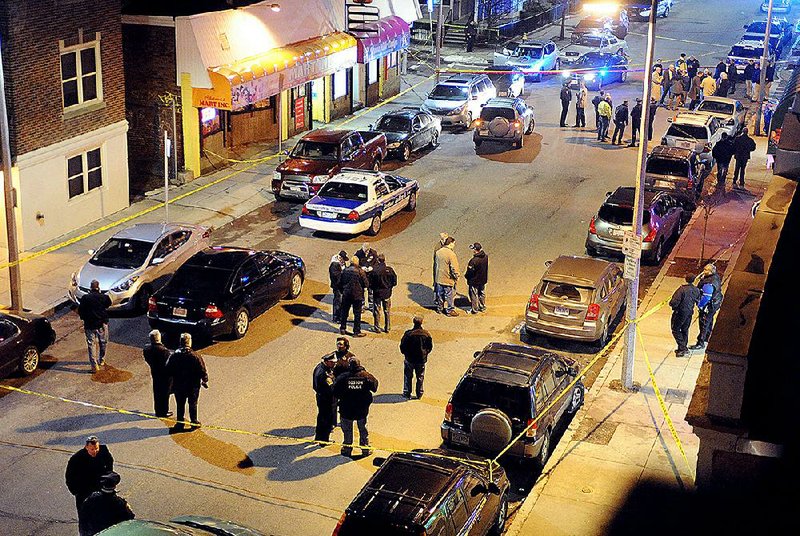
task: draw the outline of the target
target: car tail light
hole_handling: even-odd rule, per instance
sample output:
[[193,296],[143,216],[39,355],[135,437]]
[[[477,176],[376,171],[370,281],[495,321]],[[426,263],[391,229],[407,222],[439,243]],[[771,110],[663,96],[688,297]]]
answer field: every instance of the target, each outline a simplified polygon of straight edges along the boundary
[[446,405],[445,414],[444,420],[448,422],[452,422],[452,416],[453,406],[451,402],[447,402],[449,403]]
[[597,233],[595,222],[595,216],[593,216],[590,221],[589,228],[589,233],[594,235],[598,234]]
[[538,427],[538,422],[534,419],[528,419],[525,435],[530,438],[535,437]]
[[598,319],[600,311],[600,304],[592,303],[588,306],[586,315],[584,320],[591,321],[595,321]]
[[148,300],[148,312],[153,312],[153,313],[157,312],[158,306],[157,308],[157,303],[155,298],[151,296]]
[[655,225],[651,225],[648,234],[644,237],[643,241],[646,242],[652,242],[655,240],[657,232],[657,226]]
[[521,122],[519,120],[515,120],[513,123],[513,126],[517,128],[519,128],[521,126]]
[[332,534],[332,536],[337,536],[346,518],[347,513],[344,513],[340,518]]
[[359,213],[357,211],[353,210],[347,215],[347,220],[352,221],[358,221],[360,217]]
[[539,308],[539,295],[534,292],[534,293],[531,294],[528,305],[528,311],[531,312],[537,312],[538,314]]
[[711,152],[712,148],[710,143],[706,143],[703,148],[702,152],[705,153]]
[[689,189],[693,189],[694,187],[694,182],[692,177],[689,177],[687,181],[687,188]]
[[301,210],[301,214],[306,216],[310,214],[310,211],[304,204]]
[[213,304],[208,304],[205,310],[205,318],[216,319],[223,318],[224,314],[217,306]]

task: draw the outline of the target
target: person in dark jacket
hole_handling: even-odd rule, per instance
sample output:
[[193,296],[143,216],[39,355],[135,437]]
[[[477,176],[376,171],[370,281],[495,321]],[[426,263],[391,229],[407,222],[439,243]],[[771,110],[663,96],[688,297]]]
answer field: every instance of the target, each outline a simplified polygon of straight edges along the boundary
[[75,498],[79,524],[82,522],[81,507],[84,501],[93,493],[101,489],[101,476],[113,470],[114,459],[107,446],[101,444],[96,436],[92,435],[87,438],[84,447],[70,457],[66,469],[65,477],[66,485],[70,492]]
[[737,69],[736,65],[734,61],[728,58],[727,70],[726,70],[729,83],[730,83],[730,92],[732,93],[736,91],[736,84],[739,78]]
[[113,471],[105,474],[100,478],[101,486],[100,490],[93,493],[85,500],[81,507],[81,522],[79,522],[79,529],[81,536],[93,536],[108,528],[128,520],[134,519],[135,515],[125,499],[119,496],[116,491],[116,487],[120,481],[120,475]]
[[612,135],[612,144],[618,144],[622,146],[624,131],[629,119],[629,114],[628,101],[623,99],[623,102],[616,108],[614,118],[615,129]]
[[648,133],[648,141],[652,141],[653,133],[654,122],[656,114],[658,107],[658,105],[655,99],[651,99],[650,105],[648,110],[649,116]]
[[[735,167],[733,181],[733,189],[745,190],[745,171],[747,164],[752,152],[756,149],[756,145],[752,138],[749,137],[748,129],[746,128],[733,140],[733,147],[735,162]],[[737,179],[739,183],[737,187]]]
[[717,64],[715,69],[714,78],[715,80],[719,80],[723,72],[727,74],[727,66],[725,62],[721,59],[718,64]]
[[482,245],[477,242],[470,245],[469,248],[473,251],[473,255],[468,264],[464,277],[467,282],[471,306],[470,314],[475,314],[486,311],[485,300],[485,286],[488,281],[488,256],[482,249]]
[[712,156],[717,164],[717,183],[716,190],[721,193],[725,193],[725,185],[730,162],[733,156],[734,152],[733,142],[727,133],[722,133],[721,139],[714,147],[712,151]]
[[715,94],[716,96],[727,97],[730,92],[730,81],[728,80],[728,76],[726,72],[721,72],[719,82]]
[[691,80],[698,74],[700,67],[700,62],[692,54],[687,61],[687,74]]
[[334,369],[337,363],[336,352],[324,355],[321,361],[314,369],[312,376],[312,387],[315,392],[317,409],[318,411],[315,430],[315,440],[327,442],[330,441],[330,435],[336,422],[336,400],[333,393],[333,386],[335,378]]
[[208,388],[208,375],[203,358],[192,349],[192,339],[190,334],[182,333],[180,339],[180,347],[172,354],[167,362],[167,370],[171,378],[177,406],[177,422],[174,427],[175,431],[184,429],[185,406],[188,401],[191,426],[188,430],[192,431],[199,428],[201,424],[198,419],[198,404],[200,387]]
[[350,341],[345,337],[341,336],[336,338],[336,349],[334,353],[336,356],[337,360],[333,370],[335,376],[337,377],[349,370],[349,363],[351,358],[356,357],[350,350]]
[[572,94],[567,81],[562,86],[561,93],[560,91],[561,108],[560,127],[568,127],[566,121],[569,109],[569,104],[572,98]]
[[[78,313],[84,325],[84,331],[87,342],[89,362],[93,373],[99,372],[99,367],[105,364],[105,357],[108,338],[108,309],[111,305],[111,299],[105,294],[101,293],[99,281],[93,279],[90,284],[90,292],[81,298],[78,308]],[[99,352],[95,354],[95,344],[97,344]]]
[[149,366],[151,371],[155,415],[158,417],[168,417],[173,414],[169,410],[169,397],[171,390],[171,380],[166,367],[167,362],[170,356],[170,350],[162,344],[162,338],[161,333],[157,330],[152,330],[149,335],[150,341],[143,349],[143,355],[144,359]]
[[[390,333],[390,314],[392,290],[397,284],[397,278],[396,274],[392,268],[386,265],[384,254],[379,254],[377,263],[368,276],[370,289],[373,291],[373,302],[372,306],[373,320],[373,330],[377,333],[383,332]],[[381,330],[380,323],[381,310],[384,318],[384,326]]]
[[[361,248],[354,253],[354,257],[357,257],[359,261],[359,265],[363,271],[367,274],[371,272],[378,261],[378,254],[374,249],[370,247],[368,243],[364,242]],[[373,294],[371,289],[364,289],[367,290],[367,300],[365,305],[367,309],[371,308],[373,301]]]
[[700,300],[702,293],[694,284],[695,278],[694,274],[687,275],[685,279],[686,283],[677,289],[671,298],[669,304],[673,311],[671,319],[671,330],[677,344],[676,357],[685,357],[688,353],[688,334],[695,306]]
[[363,367],[358,359],[354,357],[350,359],[349,371],[336,378],[333,388],[334,395],[339,401],[339,410],[341,418],[341,426],[344,438],[341,454],[345,456],[351,456],[353,449],[353,425],[356,421],[359,432],[359,442],[364,456],[370,455],[367,421],[370,406],[373,400],[372,393],[377,392],[378,386],[378,380]]
[[361,316],[364,303],[364,292],[369,286],[368,278],[365,272],[360,268],[360,261],[358,256],[352,256],[351,263],[342,273],[341,279],[342,293],[342,308],[340,322],[340,334],[346,334],[347,321],[349,316],[350,310],[352,307],[354,318],[354,327],[353,332],[355,337],[362,337],[366,335],[361,331]]
[[753,87],[751,97],[751,102],[755,102],[758,101],[760,90],[761,70],[760,63],[755,63],[754,66],[751,80]]
[[473,50],[475,40],[477,36],[477,28],[473,20],[469,20],[465,28],[466,52],[472,52]]
[[704,350],[713,329],[714,316],[721,306],[723,299],[723,295],[721,289],[722,284],[721,279],[717,272],[716,266],[712,264],[707,264],[697,280],[697,287],[702,291],[702,296],[698,304],[699,318],[699,331],[696,344],[689,347],[690,350]]
[[404,372],[403,397],[411,398],[411,389],[412,377],[416,374],[416,383],[415,390],[417,399],[422,398],[424,390],[424,376],[427,358],[433,347],[433,342],[430,333],[422,327],[423,318],[417,315],[413,319],[413,328],[405,332],[400,343],[400,350],[404,357]]
[[633,147],[637,146],[637,135],[639,131],[641,123],[642,109],[642,98],[636,98],[636,103],[632,109],[630,114],[631,122],[631,140],[628,147]]
[[746,88],[745,96],[749,99],[751,99],[753,95],[753,74],[755,69],[754,60],[750,59],[744,69],[742,76],[742,78],[745,82]]
[[605,94],[604,90],[600,90],[599,94],[594,96],[591,102],[593,104],[595,112],[595,127],[598,132],[601,125],[601,121],[599,111],[599,105],[602,100],[604,100],[604,94]]
[[330,286],[333,294],[332,311],[332,317],[334,321],[338,321],[340,317],[341,311],[342,292],[341,285],[341,275],[348,259],[347,253],[342,250],[338,255],[334,255],[329,266],[329,272]]

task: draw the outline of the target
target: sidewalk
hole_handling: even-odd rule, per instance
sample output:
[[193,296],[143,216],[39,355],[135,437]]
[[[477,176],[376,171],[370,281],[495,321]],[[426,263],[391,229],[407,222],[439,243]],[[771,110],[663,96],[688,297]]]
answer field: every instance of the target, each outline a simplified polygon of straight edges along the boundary
[[[629,494],[638,486],[653,485],[674,491],[680,496],[692,493],[699,441],[684,419],[704,357],[701,352],[694,352],[687,358],[676,358],[670,328],[671,309],[666,305],[639,324],[658,387],[688,459],[688,465],[683,459],[661,410],[649,377],[641,344],[637,344],[634,379],[641,387],[637,393],[621,391],[622,343],[617,344],[587,396],[586,401],[557,446],[541,477],[522,506],[507,533],[512,536],[542,534],[586,535],[605,534],[623,507],[636,509],[637,505],[627,504]],[[734,265],[744,238],[752,223],[751,210],[754,201],[762,196],[769,179],[764,153],[766,138],[757,138],[758,149],[748,169],[748,188],[753,195],[729,192],[715,208],[708,222],[704,258],[714,258],[721,274]],[[688,227],[673,249],[639,309],[640,315],[655,305],[669,298],[687,273],[698,273],[703,239],[704,218],[702,209],[698,209]],[[694,342],[697,331],[696,320],[690,332],[690,343]],[[657,512],[649,512],[655,523],[659,523]]]

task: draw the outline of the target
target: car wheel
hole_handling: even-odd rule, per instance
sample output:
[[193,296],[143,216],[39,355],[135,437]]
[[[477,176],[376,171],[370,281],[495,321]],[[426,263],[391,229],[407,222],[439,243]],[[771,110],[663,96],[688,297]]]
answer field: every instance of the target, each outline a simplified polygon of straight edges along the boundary
[[368,235],[373,236],[377,235],[380,231],[382,226],[381,215],[379,214],[374,216],[372,220],[371,224],[369,228],[366,232]]
[[514,144],[516,148],[520,149],[522,148],[524,144],[524,140],[523,136],[520,136],[520,137]]
[[296,299],[301,294],[303,285],[303,277],[299,272],[295,272],[292,276],[290,283],[290,287],[287,296],[288,299]]
[[598,351],[603,349],[607,344],[609,340],[609,322],[604,322],[603,328],[600,336],[595,343],[598,349]]
[[576,413],[577,411],[583,403],[584,399],[584,389],[583,385],[579,382],[574,386],[572,394],[570,401],[570,405],[568,406],[567,413],[571,415]]
[[504,531],[507,518],[508,508],[508,503],[507,499],[504,494],[500,499],[497,517],[489,533],[493,536],[500,536]]
[[37,368],[39,363],[40,357],[38,349],[34,346],[28,346],[25,350],[20,360],[19,368],[23,375],[31,375]]
[[376,159],[373,164],[372,169],[377,172],[378,171],[380,171],[381,167],[381,161],[378,159]]
[[247,310],[243,307],[238,309],[234,317],[233,335],[235,339],[240,339],[245,336],[249,328],[250,320],[249,314]]
[[148,308],[149,299],[152,295],[152,289],[148,286],[143,286],[135,296],[134,308],[135,312],[139,314],[143,314],[147,312]]
[[541,450],[539,454],[535,459],[535,461],[540,468],[544,468],[549,457],[550,451],[550,443],[551,431],[548,426],[542,439]]
[[438,147],[439,143],[439,134],[435,132],[429,145],[432,149]]
[[479,139],[475,139],[474,142],[476,149],[481,146],[482,142],[483,141]]
[[650,259],[650,264],[657,265],[661,263],[663,256],[664,240],[662,237],[658,242],[654,251]]
[[416,192],[412,192],[409,197],[409,200],[407,205],[405,208],[406,211],[411,212],[415,211],[417,202],[417,196]]
[[402,161],[406,161],[410,158],[411,154],[411,148],[409,144],[404,144],[404,145],[401,152],[401,159]]

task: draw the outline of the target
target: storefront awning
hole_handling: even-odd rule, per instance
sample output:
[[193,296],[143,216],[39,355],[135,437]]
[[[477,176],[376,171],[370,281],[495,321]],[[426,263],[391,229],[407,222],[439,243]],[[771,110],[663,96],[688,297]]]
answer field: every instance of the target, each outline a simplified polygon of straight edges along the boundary
[[389,16],[372,23],[364,24],[362,32],[357,30],[350,32],[357,38],[358,58],[358,63],[366,63],[403,49],[410,45],[410,28],[407,22],[398,16]]
[[356,39],[351,35],[341,32],[336,32],[323,36],[272,49],[267,52],[226,65],[207,69],[213,87],[209,89],[201,88],[193,88],[193,106],[200,108],[207,107],[229,110],[239,110],[277,94],[282,91],[335,72],[355,64],[357,55]]

